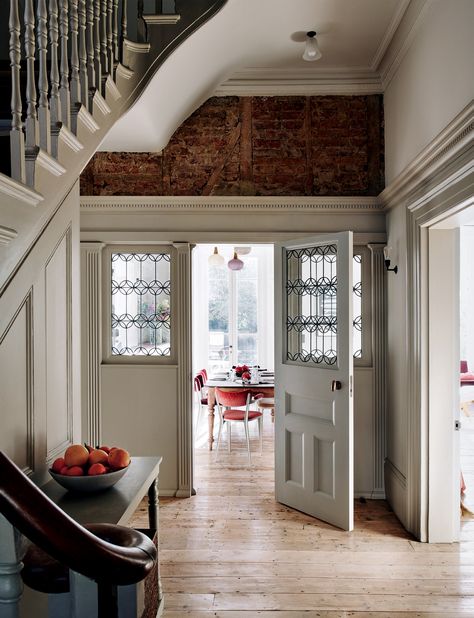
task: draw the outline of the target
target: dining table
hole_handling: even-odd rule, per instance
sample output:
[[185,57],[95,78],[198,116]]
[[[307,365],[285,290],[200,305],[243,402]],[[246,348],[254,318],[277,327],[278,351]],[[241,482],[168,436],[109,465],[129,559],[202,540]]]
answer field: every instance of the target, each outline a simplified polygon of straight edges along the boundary
[[210,377],[204,385],[207,389],[208,411],[208,421],[209,435],[208,440],[209,450],[212,451],[214,439],[214,424],[216,397],[215,394],[215,388],[225,389],[230,391],[249,390],[253,393],[257,393],[261,394],[265,397],[274,397],[274,374],[269,372],[260,376],[258,383],[248,383],[238,378],[234,380],[221,377]]

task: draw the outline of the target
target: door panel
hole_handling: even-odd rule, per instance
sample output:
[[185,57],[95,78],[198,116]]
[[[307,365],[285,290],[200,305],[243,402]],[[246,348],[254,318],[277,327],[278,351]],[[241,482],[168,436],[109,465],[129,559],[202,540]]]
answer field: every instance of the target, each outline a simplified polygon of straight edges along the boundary
[[[325,235],[281,244],[275,247],[275,310],[276,338],[275,388],[276,406],[275,417],[276,497],[281,502],[347,530],[353,528],[353,424],[352,401],[352,233]],[[341,389],[332,391],[333,380],[340,383]]]

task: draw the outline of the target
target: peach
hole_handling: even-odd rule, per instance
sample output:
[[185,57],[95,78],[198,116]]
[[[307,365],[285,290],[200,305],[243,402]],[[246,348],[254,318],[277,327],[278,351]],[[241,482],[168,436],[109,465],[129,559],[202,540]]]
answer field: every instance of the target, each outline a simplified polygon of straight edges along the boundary
[[130,455],[125,449],[117,448],[113,448],[109,454],[108,458],[108,462],[110,466],[113,470],[121,469],[127,467],[130,463],[131,460]]
[[68,476],[82,476],[84,475],[84,471],[81,467],[76,465],[68,468],[65,473]]
[[61,469],[65,467],[65,462],[64,458],[61,457],[56,459],[55,460],[52,465],[51,468],[55,473],[61,473]]
[[86,447],[80,444],[73,444],[66,449],[64,456],[65,463],[69,468],[75,466],[83,466],[88,462],[89,452]]
[[101,446],[99,446],[98,449],[104,451],[108,454],[110,452],[111,448],[109,446],[103,445]]
[[93,476],[98,475],[105,474],[107,471],[106,467],[101,463],[93,463],[95,464],[91,465],[88,471],[88,475]]
[[64,467],[60,469],[60,474],[65,475],[67,473],[68,469],[68,467],[64,465]]
[[88,461],[89,465],[98,464],[102,464],[107,463],[108,459],[108,454],[104,451],[100,449],[93,449],[89,454]]

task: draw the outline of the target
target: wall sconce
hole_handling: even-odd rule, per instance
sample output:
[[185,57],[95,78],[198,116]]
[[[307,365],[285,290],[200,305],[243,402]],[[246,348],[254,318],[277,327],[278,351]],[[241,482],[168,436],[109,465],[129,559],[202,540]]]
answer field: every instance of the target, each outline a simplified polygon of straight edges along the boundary
[[390,260],[391,252],[391,247],[386,246],[383,250],[385,266],[387,271],[390,271],[395,273],[396,275],[398,272],[398,267],[396,264],[394,267],[390,267],[391,263],[391,258]]
[[224,263],[224,257],[219,254],[217,246],[215,247],[214,248],[214,253],[209,256],[208,261],[209,264],[215,266],[222,266]]

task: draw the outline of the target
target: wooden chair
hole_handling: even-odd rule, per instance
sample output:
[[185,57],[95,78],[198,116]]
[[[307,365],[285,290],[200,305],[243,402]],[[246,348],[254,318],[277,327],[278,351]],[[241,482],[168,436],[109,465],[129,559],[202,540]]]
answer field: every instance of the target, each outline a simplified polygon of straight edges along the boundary
[[226,422],[228,438],[228,450],[231,451],[231,424],[234,422],[243,423],[245,431],[249,465],[251,465],[251,460],[249,430],[249,422],[258,420],[259,435],[260,443],[260,452],[262,452],[263,444],[263,428],[262,424],[263,418],[263,413],[259,411],[250,410],[250,404],[253,402],[251,390],[229,391],[225,389],[215,388],[216,403],[218,407],[220,423],[217,442],[216,453],[219,449],[223,423]]

